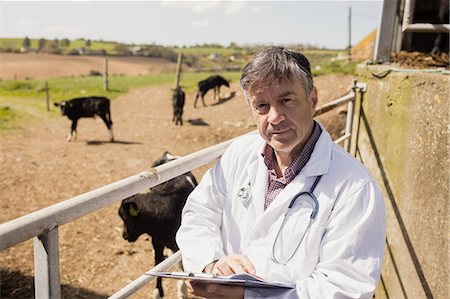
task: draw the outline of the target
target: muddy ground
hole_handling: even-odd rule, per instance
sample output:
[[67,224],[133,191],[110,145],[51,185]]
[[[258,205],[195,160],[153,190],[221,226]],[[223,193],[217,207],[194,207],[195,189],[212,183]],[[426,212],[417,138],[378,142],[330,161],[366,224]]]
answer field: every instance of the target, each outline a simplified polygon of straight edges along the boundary
[[[70,143],[65,140],[71,123],[67,118],[50,116],[34,121],[21,130],[1,137],[0,142],[0,224],[4,222],[149,169],[152,162],[166,150],[178,155],[185,155],[255,129],[250,113],[242,97],[238,86],[235,82],[229,89],[223,87],[221,96],[226,99],[219,103],[212,100],[212,93],[206,96],[207,107],[193,108],[194,94],[187,94],[183,127],[175,126],[171,121],[170,86],[147,87],[134,90],[114,100],[111,109],[116,139],[115,143],[107,142],[108,136],[106,128],[100,119],[81,119],[78,125],[78,139]],[[120,199],[114,204],[59,228],[60,267],[63,298],[106,298],[142,274],[153,266],[153,251],[148,236],[142,236],[134,243],[128,243],[121,236],[122,223],[117,211],[120,204]],[[1,298],[33,298],[33,254],[32,239],[0,252]],[[351,76],[330,75],[316,78],[321,104],[346,93],[352,80]],[[345,114],[334,111],[319,118],[336,136],[344,127]],[[175,298],[175,281],[164,280],[167,298]],[[155,283],[151,283],[132,298],[149,298]],[[208,165],[192,171],[199,180]]]

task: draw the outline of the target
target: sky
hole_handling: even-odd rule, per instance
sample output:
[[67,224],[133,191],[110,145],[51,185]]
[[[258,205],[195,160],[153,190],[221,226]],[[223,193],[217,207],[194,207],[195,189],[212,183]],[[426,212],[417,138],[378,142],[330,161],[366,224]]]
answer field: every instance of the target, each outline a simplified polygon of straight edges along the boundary
[[349,19],[349,6],[352,12],[351,25],[351,44],[354,45],[379,26],[383,0],[365,1],[236,1],[87,1],[10,1],[0,0],[0,38],[22,38],[26,36],[33,38],[58,39],[66,38],[71,39],[82,38],[94,40],[114,41],[132,44],[155,44],[167,46],[188,46],[214,43],[227,46],[231,43],[242,45],[264,44],[269,45],[303,44],[332,49],[343,49],[348,45]]

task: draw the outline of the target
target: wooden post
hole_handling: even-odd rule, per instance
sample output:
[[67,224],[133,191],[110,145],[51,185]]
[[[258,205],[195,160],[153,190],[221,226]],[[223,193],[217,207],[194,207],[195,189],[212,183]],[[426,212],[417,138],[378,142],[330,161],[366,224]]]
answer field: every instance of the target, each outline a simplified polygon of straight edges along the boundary
[[47,111],[50,111],[49,98],[49,92],[48,83],[46,80],[45,85],[46,101]]
[[175,88],[178,88],[179,86],[179,79],[181,71],[182,58],[182,54],[181,51],[178,55],[177,67],[176,80]]
[[104,90],[107,91],[109,90],[108,73],[108,59],[109,58],[105,57],[104,64],[104,76],[103,74],[104,82]]

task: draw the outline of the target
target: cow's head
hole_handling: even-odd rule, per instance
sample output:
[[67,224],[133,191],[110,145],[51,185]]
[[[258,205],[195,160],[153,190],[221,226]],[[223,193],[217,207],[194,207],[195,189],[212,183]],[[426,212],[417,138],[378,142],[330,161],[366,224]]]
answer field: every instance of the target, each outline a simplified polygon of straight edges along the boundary
[[144,230],[143,225],[144,225],[143,221],[140,216],[140,209],[137,204],[136,195],[123,200],[118,212],[124,223],[123,230],[123,238],[129,242],[133,242],[137,240],[139,236],[143,234]]
[[221,77],[220,76],[221,82],[221,84],[226,86],[229,87],[230,87],[229,83],[230,82],[225,79]]
[[175,156],[170,153],[171,152],[165,151],[163,155],[152,164],[152,167],[155,167],[163,164],[176,159],[180,157],[176,156]]
[[59,107],[60,107],[62,115],[67,115],[67,111],[68,105],[66,101],[63,101],[59,103],[57,102],[54,103],[54,106]]

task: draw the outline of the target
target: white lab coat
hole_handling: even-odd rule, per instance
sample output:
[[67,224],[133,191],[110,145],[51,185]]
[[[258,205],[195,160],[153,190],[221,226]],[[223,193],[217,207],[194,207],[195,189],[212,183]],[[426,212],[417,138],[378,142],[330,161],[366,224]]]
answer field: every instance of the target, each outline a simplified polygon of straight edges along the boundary
[[[296,282],[296,289],[289,291],[254,289],[246,290],[245,298],[372,298],[379,278],[385,244],[385,209],[381,192],[367,171],[360,163],[332,141],[328,133],[323,128],[310,159],[301,172],[278,195],[265,211],[264,204],[267,182],[267,169],[261,156],[265,143],[258,133],[243,136],[234,141],[213,168],[206,173],[197,187],[191,194],[183,210],[182,223],[177,235],[177,242],[182,252],[185,271],[201,272],[207,264],[225,255],[235,253],[247,255],[256,268],[256,275],[273,282]],[[318,215],[292,259],[285,266],[272,261],[272,248],[284,214],[292,198],[301,191],[308,191],[318,175],[323,175],[314,192],[319,202]],[[310,200],[298,198],[275,246],[277,260],[285,260],[292,254],[307,226],[312,206]]]

